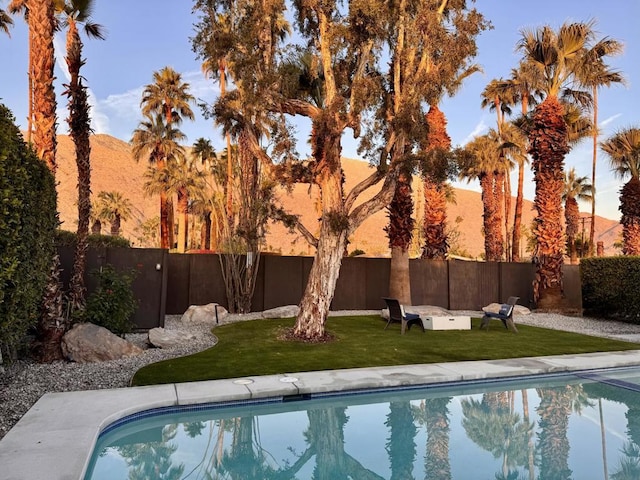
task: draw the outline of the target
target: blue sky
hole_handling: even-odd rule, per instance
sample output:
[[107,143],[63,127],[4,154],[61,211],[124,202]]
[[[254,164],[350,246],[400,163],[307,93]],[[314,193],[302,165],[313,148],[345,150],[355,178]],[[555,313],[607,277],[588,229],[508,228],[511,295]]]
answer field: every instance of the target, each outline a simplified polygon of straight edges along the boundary
[[[214,101],[218,94],[218,85],[204,79],[190,44],[195,18],[191,12],[192,2],[188,0],[97,0],[93,20],[103,25],[107,34],[106,41],[86,40],[84,51],[87,62],[82,71],[90,90],[94,132],[110,134],[128,142],[141,117],[139,107],[142,89],[151,82],[153,73],[167,65],[182,73],[184,80],[190,83],[193,96],[208,102]],[[608,36],[624,42],[625,48],[623,55],[611,59],[610,64],[625,74],[627,85],[601,90],[599,96],[599,121],[604,138],[622,128],[640,124],[640,116],[638,112],[640,31],[637,22],[640,17],[640,0],[538,0],[534,2],[519,0],[477,0],[476,7],[493,23],[494,29],[484,33],[478,39],[479,54],[476,60],[484,68],[484,73],[471,76],[454,98],[444,100],[441,106],[449,121],[449,132],[455,145],[462,145],[475,135],[484,133],[495,124],[495,113],[480,109],[480,93],[492,78],[507,77],[521,58],[515,48],[522,28],[533,28],[546,24],[557,27],[565,21],[583,21],[595,19],[599,37]],[[27,104],[27,30],[22,19],[16,18],[10,37],[0,34],[0,48],[3,71],[0,83],[0,100],[12,110],[19,125],[26,126]],[[599,152],[597,181],[597,214],[618,220],[618,193],[622,182],[611,175],[607,159]],[[210,138],[216,147],[223,148],[222,134],[197,112],[196,122],[185,122],[182,127],[191,144],[200,136]],[[575,166],[579,175],[591,176],[591,145],[588,140],[573,149],[566,160],[566,167]],[[66,99],[61,96],[65,73],[60,58],[56,71],[59,108],[58,116],[59,132],[66,133]],[[357,159],[355,143],[345,138],[343,155]],[[528,167],[525,197],[533,200],[535,187]],[[55,42],[59,52],[63,52],[64,40],[61,36]],[[477,184],[462,183],[455,186],[477,190]],[[307,139],[300,139],[299,150],[304,153]],[[0,0],[0,6],[5,9],[9,1]],[[584,204],[581,209],[590,212],[590,205]]]

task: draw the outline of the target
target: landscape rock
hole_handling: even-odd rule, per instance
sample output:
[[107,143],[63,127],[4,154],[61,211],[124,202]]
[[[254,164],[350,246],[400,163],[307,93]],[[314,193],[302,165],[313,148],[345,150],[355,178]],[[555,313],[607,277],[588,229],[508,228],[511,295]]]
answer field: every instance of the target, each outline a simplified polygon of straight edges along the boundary
[[148,335],[148,341],[153,347],[160,348],[171,348],[176,346],[183,345],[198,339],[198,335],[192,332],[188,332],[177,330],[167,330],[161,327],[150,329]]
[[188,324],[216,324],[216,305],[217,307],[217,317],[218,321],[223,320],[228,315],[228,311],[222,306],[216,303],[212,303],[205,305],[193,305],[188,308],[181,318],[181,322]]
[[136,356],[144,352],[141,348],[122,338],[112,333],[106,328],[89,323],[81,323],[76,325],[64,335],[61,344],[62,350],[65,357],[71,361],[79,363],[85,363],[114,360],[129,357]]
[[[531,313],[530,309],[521,305],[516,304],[514,308],[514,315],[530,315]],[[481,308],[485,312],[498,313],[500,309],[501,305],[500,303],[493,303]]]
[[295,305],[289,305],[285,306],[282,306],[267,310],[262,312],[262,318],[285,318],[294,317],[298,315],[299,311],[299,306]]

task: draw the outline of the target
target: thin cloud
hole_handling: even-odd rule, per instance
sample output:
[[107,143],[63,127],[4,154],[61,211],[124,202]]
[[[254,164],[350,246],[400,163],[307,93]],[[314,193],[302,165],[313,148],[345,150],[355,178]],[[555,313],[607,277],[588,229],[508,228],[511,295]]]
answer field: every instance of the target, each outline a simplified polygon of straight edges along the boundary
[[483,117],[470,134],[463,140],[463,144],[465,144],[469,142],[475,138],[476,137],[483,134],[489,130],[489,128],[485,122],[484,121],[484,117]]
[[617,119],[623,115],[622,113],[619,113],[612,116],[611,116],[604,120],[600,122],[599,123],[599,127],[602,128],[607,126]]

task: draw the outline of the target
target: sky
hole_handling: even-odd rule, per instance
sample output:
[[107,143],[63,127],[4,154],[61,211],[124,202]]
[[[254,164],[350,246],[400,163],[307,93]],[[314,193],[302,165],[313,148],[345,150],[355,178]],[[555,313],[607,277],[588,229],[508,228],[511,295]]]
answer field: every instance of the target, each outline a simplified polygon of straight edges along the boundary
[[[448,118],[448,129],[454,146],[460,146],[495,126],[495,113],[480,108],[482,90],[494,78],[509,77],[511,69],[516,67],[521,57],[515,48],[523,29],[532,29],[546,24],[556,28],[566,21],[596,21],[595,29],[599,38],[608,36],[625,44],[623,55],[609,59],[609,65],[624,74],[627,85],[601,89],[599,93],[599,123],[603,140],[623,128],[640,125],[639,100],[640,63],[638,57],[640,50],[640,0],[538,0],[534,2],[521,0],[477,0],[474,5],[493,25],[493,29],[483,33],[477,39],[479,53],[475,60],[484,70],[468,78],[455,97],[444,99],[440,107]],[[108,134],[128,142],[142,118],[139,105],[144,86],[153,82],[153,73],[168,65],[181,73],[196,98],[207,103],[213,103],[219,94],[219,85],[203,77],[201,63],[192,50],[190,39],[194,34],[193,25],[197,20],[191,11],[193,2],[189,0],[95,0],[94,21],[106,29],[106,41],[83,38],[86,63],[81,72],[89,89],[93,132]],[[19,126],[25,129],[27,113],[27,28],[22,18],[15,18],[10,38],[0,32],[0,63],[3,67],[0,77],[0,101],[11,109]],[[618,220],[619,191],[624,182],[614,177],[604,154],[598,152],[596,214]],[[187,144],[191,144],[199,137],[209,138],[217,149],[225,148],[221,132],[195,108],[196,122],[183,122],[181,129],[187,136]],[[63,60],[64,38],[60,35],[56,38],[57,64],[56,68],[58,105],[58,132],[66,133],[66,98],[61,95],[67,75]],[[589,139],[573,147],[565,162],[566,168],[575,167],[578,175],[591,177],[592,145]],[[357,146],[348,132],[343,143],[343,156],[357,158]],[[525,181],[525,198],[532,200],[535,194],[531,170],[527,167]],[[456,187],[479,191],[478,183],[456,183]],[[299,138],[298,151],[308,154],[306,138]],[[581,204],[581,210],[591,212],[590,204]],[[9,0],[0,0],[0,8],[6,9]],[[517,175],[514,171],[512,182],[515,195]]]

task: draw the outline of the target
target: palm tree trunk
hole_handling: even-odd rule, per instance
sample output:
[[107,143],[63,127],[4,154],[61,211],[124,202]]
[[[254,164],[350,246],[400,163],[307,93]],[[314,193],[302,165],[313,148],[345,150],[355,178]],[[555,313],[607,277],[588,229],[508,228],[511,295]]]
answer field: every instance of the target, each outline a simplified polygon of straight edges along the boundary
[[186,248],[188,213],[188,195],[182,188],[178,193],[178,232],[177,253],[184,253]]
[[56,101],[54,89],[54,63],[55,65],[53,40],[54,32],[54,6],[52,0],[29,0],[28,4],[29,14],[29,29],[33,28],[33,95],[34,113],[33,117],[35,130],[33,137],[36,154],[42,159],[54,174],[56,170]]
[[72,274],[70,282],[70,302],[73,310],[83,310],[85,303],[85,277],[86,259],[91,211],[90,189],[91,185],[90,147],[90,125],[89,108],[86,90],[80,79],[80,69],[83,62],[81,53],[82,45],[76,23],[70,18],[67,36],[67,63],[70,75],[70,81],[66,93],[69,97],[69,119],[70,135],[74,141],[78,176],[78,215],[77,240]]
[[534,300],[538,304],[538,308],[558,308],[562,300],[562,270],[564,250],[564,238],[562,220],[562,195],[564,183],[564,156],[568,152],[566,123],[563,117],[564,109],[556,97],[550,96],[536,108],[533,119],[533,126],[529,135],[530,143],[530,152],[533,158],[532,164],[536,186],[534,204],[537,214],[534,233],[537,239],[533,262],[536,266],[536,277],[533,284]]
[[524,162],[519,164],[518,173],[518,185],[515,209],[512,237],[512,261],[516,262],[520,261],[520,252],[521,230],[523,203],[524,166]]
[[425,176],[423,179],[424,187],[424,217],[423,228],[425,240],[421,258],[426,259],[445,260],[449,249],[448,238],[446,231],[446,195],[443,186],[435,182],[429,177]]
[[593,86],[592,92],[593,102],[593,146],[592,177],[591,181],[592,189],[592,205],[589,240],[589,256],[594,256],[595,240],[595,219],[596,197],[596,169],[598,145],[598,107],[597,94],[598,90],[597,86]]
[[411,288],[409,270],[409,249],[413,234],[414,220],[412,216],[413,212],[413,204],[410,173],[404,173],[399,176],[393,200],[388,209],[389,224],[385,229],[389,238],[389,244],[391,248],[391,259],[389,289],[389,296],[396,298],[404,305],[411,305]]

